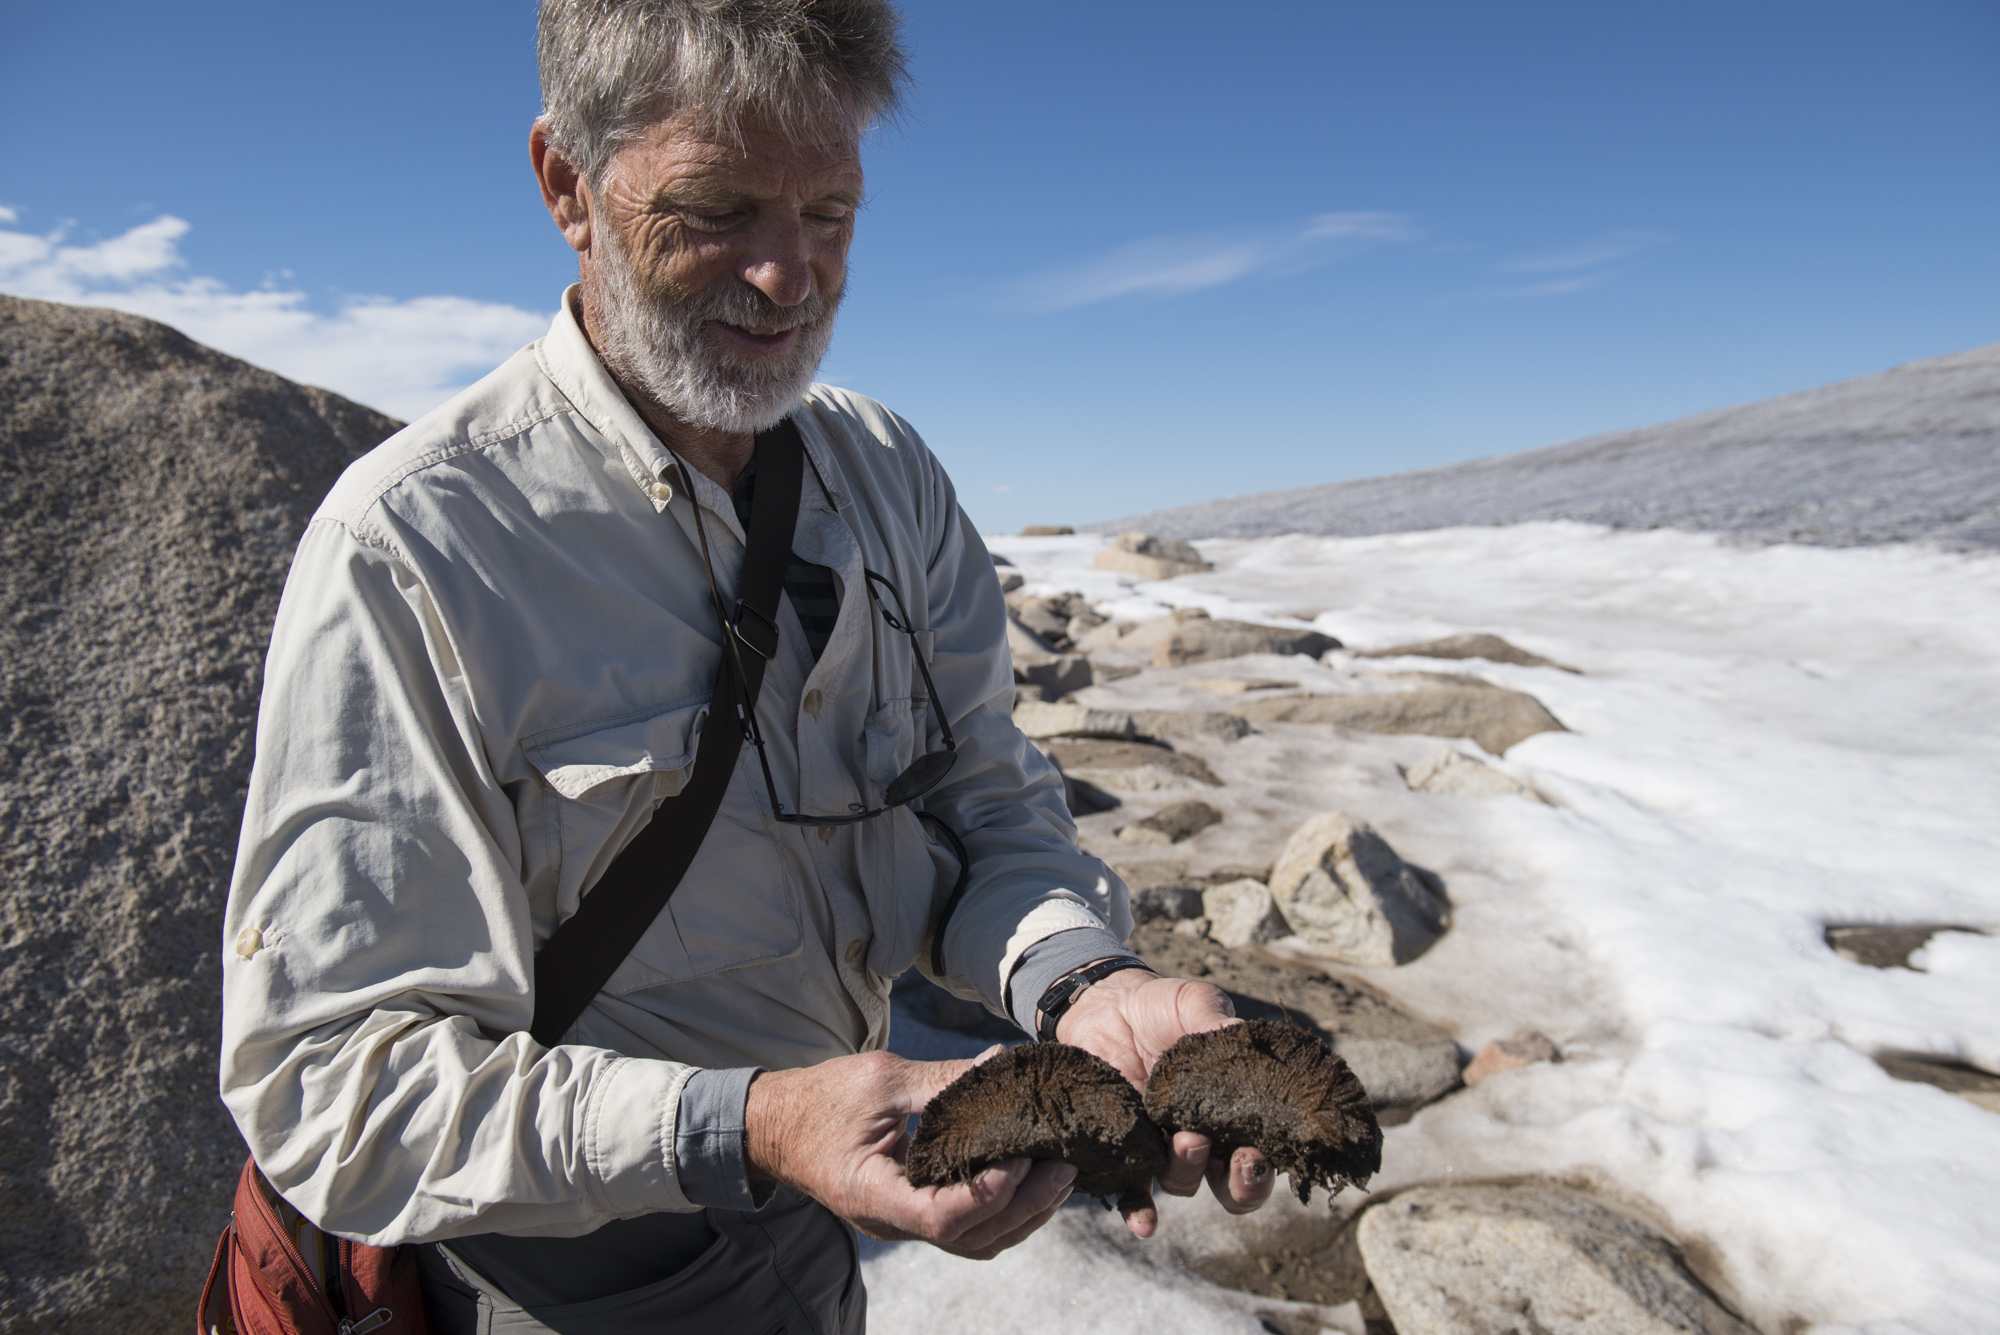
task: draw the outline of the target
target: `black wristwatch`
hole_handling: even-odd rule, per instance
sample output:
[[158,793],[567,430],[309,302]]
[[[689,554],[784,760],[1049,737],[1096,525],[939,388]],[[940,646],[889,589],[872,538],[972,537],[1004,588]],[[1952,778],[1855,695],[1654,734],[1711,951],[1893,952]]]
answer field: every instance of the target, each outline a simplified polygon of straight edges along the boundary
[[1041,1017],[1037,1027],[1037,1041],[1055,1042],[1058,1023],[1083,990],[1113,973],[1126,969],[1151,967],[1137,957],[1122,957],[1102,960],[1063,976],[1050,985],[1041,998],[1037,1007]]

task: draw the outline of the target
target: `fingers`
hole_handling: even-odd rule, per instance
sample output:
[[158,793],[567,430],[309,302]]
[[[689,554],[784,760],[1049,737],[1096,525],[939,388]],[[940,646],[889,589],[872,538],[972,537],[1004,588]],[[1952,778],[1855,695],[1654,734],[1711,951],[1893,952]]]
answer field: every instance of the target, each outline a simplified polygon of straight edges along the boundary
[[1140,1240],[1148,1240],[1157,1233],[1159,1221],[1157,1209],[1152,1200],[1150,1192],[1139,1192],[1121,1196],[1118,1202],[1120,1212],[1130,1232]]
[[1077,1170],[1073,1165],[1050,1161],[1036,1164],[1016,1189],[1006,1209],[949,1240],[939,1242],[940,1248],[971,1259],[987,1260],[1023,1240],[1050,1220],[1072,1192]]
[[1230,1214],[1245,1214],[1260,1208],[1271,1197],[1276,1181],[1276,1175],[1263,1155],[1254,1149],[1245,1147],[1236,1149],[1228,1160],[1213,1158],[1207,1163],[1206,1176],[1213,1194]]
[[1193,1196],[1201,1185],[1209,1165],[1212,1149],[1209,1137],[1183,1131],[1175,1133],[1170,1142],[1166,1168],[1159,1174],[1158,1185],[1167,1194],[1182,1197]]

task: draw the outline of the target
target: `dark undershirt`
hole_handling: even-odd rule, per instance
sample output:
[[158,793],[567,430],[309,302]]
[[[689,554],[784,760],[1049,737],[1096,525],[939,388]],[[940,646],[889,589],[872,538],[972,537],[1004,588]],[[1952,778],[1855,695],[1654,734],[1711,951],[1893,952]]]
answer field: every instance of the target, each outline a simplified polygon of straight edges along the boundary
[[[839,614],[840,602],[834,575],[830,568],[805,561],[791,553],[783,579],[783,587],[802,626],[814,663],[818,662],[828,644]],[[754,452],[737,480],[732,497],[734,509],[745,532],[749,531],[757,462]]]

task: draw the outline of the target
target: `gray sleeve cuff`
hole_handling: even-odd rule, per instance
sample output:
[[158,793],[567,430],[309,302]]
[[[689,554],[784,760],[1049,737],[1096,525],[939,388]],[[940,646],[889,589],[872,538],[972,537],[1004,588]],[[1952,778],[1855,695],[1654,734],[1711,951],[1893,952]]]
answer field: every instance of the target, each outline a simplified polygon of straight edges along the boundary
[[1010,1014],[1027,1035],[1034,1036],[1037,1005],[1048,987],[1064,975],[1103,958],[1137,958],[1114,934],[1104,928],[1077,928],[1058,932],[1033,944],[1024,951],[1008,984],[1007,1004]]
[[688,1080],[680,1096],[674,1140],[676,1172],[683,1196],[691,1203],[707,1208],[749,1211],[760,1205],[748,1179],[744,1142],[747,1098],[750,1082],[764,1068],[698,1069]]

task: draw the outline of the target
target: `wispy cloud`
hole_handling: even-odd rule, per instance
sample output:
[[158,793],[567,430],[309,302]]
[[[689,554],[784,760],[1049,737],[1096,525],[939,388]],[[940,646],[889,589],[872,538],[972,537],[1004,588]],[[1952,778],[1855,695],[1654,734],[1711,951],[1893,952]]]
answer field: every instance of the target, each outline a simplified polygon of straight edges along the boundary
[[1416,240],[1420,233],[1414,222],[1403,215],[1378,212],[1323,213],[1298,224],[1255,230],[1214,231],[1139,240],[1078,264],[1060,267],[1015,281],[1007,287],[1003,304],[1012,309],[1042,314],[1122,298],[1165,298],[1210,288],[1249,278],[1300,272],[1379,246]]
[[1648,230],[1628,229],[1613,232],[1597,240],[1574,248],[1515,259],[1501,266],[1504,271],[1516,273],[1552,273],[1601,268],[1663,243],[1668,239],[1665,234]]
[[[370,296],[341,298],[330,314],[314,310],[306,293],[274,287],[238,292],[214,278],[189,274],[178,246],[191,224],[167,214],[108,240],[67,245],[62,227],[42,236],[0,226],[0,291],[47,300],[112,307],[169,323],[196,340],[297,380],[318,385],[408,419],[428,410],[546,330],[550,316],[509,305],[449,296],[398,299]],[[0,224],[17,224],[18,211],[0,206]]]
[[1449,301],[1480,301],[1547,298],[1569,295],[1599,287],[1623,274],[1619,263],[1670,239],[1662,232],[1626,228],[1574,247],[1519,257],[1496,266],[1500,274],[1525,276],[1546,275],[1534,281],[1510,282],[1459,294]]

